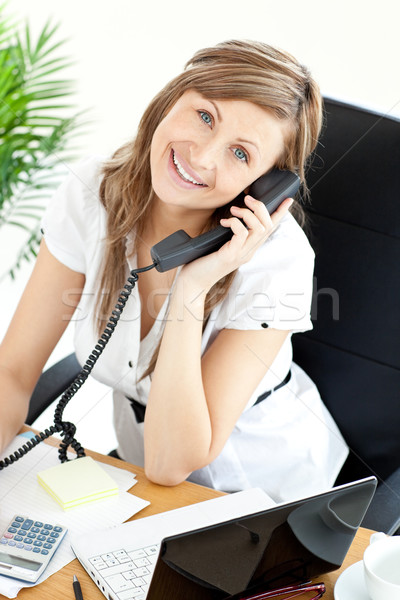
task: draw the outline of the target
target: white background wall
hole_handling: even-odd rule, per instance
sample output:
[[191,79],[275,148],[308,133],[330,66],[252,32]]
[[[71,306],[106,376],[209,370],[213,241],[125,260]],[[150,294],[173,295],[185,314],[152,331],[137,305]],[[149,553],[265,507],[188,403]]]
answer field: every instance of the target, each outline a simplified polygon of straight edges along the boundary
[[[189,0],[158,1],[116,0],[9,0],[8,13],[28,20],[34,31],[39,32],[48,19],[60,24],[59,39],[69,38],[62,52],[77,60],[69,74],[76,82],[76,109],[90,108],[89,115],[93,122],[89,132],[81,141],[80,156],[91,152],[110,153],[134,134],[137,123],[147,103],[162,86],[183,68],[185,62],[197,49],[231,38],[258,39],[288,50],[309,67],[319,83],[324,94],[371,107],[389,115],[400,116],[400,38],[399,34],[400,4],[397,0],[339,0],[328,2],[321,0],[203,0],[194,3]],[[87,446],[104,451],[112,448],[115,443],[110,423],[111,395],[105,387],[92,382],[73,401],[68,416],[79,422],[78,439]],[[14,282],[0,281],[0,339],[2,338],[32,267],[26,264]],[[0,276],[9,263],[9,257],[16,251],[15,232],[0,230]],[[68,330],[51,358],[50,363],[72,350],[72,332]],[[38,424],[47,426],[52,421],[50,412]]]

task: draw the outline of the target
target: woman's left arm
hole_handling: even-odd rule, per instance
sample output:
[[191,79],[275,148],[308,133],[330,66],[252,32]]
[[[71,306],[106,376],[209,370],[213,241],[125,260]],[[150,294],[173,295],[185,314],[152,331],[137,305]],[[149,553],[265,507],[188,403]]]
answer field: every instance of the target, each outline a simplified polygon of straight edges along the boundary
[[195,470],[207,465],[218,456],[251,395],[273,362],[289,331],[270,329],[259,331],[222,330],[205,354],[201,357],[201,343],[206,293],[213,283],[248,260],[266,239],[288,210],[290,203],[286,201],[270,218],[263,204],[248,200],[251,209],[241,209],[235,214],[246,222],[247,230],[238,218],[228,219],[235,236],[217,252],[197,260],[183,268],[172,293],[169,312],[152,381],[146,412],[144,429],[145,469],[148,479],[163,485],[175,485],[183,481]]

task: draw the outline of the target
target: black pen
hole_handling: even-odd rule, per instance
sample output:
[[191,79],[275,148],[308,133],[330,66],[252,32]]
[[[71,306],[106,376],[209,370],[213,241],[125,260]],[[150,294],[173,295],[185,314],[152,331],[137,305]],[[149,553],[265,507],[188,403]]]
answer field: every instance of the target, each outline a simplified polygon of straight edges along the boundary
[[78,579],[77,578],[75,574],[73,577],[73,587],[76,600],[83,600],[83,597],[80,584]]

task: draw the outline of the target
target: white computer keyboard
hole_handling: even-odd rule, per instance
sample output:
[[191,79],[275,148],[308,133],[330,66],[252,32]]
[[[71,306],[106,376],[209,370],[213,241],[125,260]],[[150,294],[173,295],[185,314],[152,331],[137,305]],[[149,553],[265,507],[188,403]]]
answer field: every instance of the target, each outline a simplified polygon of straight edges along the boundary
[[156,544],[133,550],[127,550],[121,549],[110,553],[94,556],[89,561],[93,569],[90,573],[100,589],[107,598],[113,598],[104,584],[105,582],[114,593],[115,600],[144,600],[146,597],[159,552],[160,544]]

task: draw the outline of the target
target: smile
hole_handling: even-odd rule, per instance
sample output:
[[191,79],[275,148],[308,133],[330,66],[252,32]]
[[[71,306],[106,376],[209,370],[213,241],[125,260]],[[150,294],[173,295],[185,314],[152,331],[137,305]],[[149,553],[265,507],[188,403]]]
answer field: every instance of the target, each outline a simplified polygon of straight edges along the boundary
[[172,156],[173,162],[176,168],[176,170],[180,177],[185,181],[192,183],[192,184],[204,187],[206,186],[205,184],[196,180],[186,172],[176,157],[176,156],[173,150],[172,152]]

